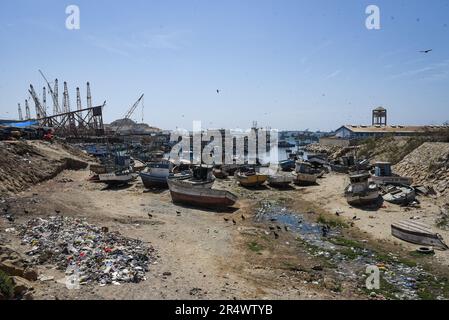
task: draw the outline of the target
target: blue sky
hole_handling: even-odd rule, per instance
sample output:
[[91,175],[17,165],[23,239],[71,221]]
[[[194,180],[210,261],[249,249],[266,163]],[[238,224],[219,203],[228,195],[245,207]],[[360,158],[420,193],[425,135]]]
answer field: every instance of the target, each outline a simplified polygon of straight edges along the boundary
[[[370,122],[370,110],[380,104],[388,109],[390,124],[439,124],[449,119],[449,0],[418,1],[414,0],[303,0],[200,0],[138,0],[122,1],[0,0],[0,119],[17,117],[17,103],[28,98],[27,89],[30,83],[41,90],[44,83],[38,72],[41,68],[49,78],[69,82],[72,109],[75,104],[75,87],[80,86],[84,98],[86,80],[91,82],[94,105],[107,100],[104,119],[109,122],[123,116],[141,93],[145,93],[144,121],[164,129],[191,128],[193,120],[201,120],[205,127],[248,128],[255,119],[261,125],[281,129],[332,130],[343,124],[366,124]],[[368,30],[365,26],[365,8],[371,4],[378,5],[381,15],[381,30]],[[80,6],[81,30],[65,29],[66,7],[72,4]],[[137,110],[132,119],[141,120],[141,110]],[[426,49],[434,49],[426,55],[418,51]]]

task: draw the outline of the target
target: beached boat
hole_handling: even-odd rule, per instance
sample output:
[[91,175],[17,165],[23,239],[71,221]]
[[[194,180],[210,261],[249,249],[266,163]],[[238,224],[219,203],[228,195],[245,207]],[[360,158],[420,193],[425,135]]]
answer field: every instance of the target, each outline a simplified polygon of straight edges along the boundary
[[237,200],[237,196],[228,191],[222,190],[218,190],[206,188],[197,188],[187,185],[179,184],[177,180],[169,179],[168,182],[169,187],[171,196],[174,203],[182,203],[199,206],[212,208],[229,207],[235,204]]
[[283,160],[279,162],[279,164],[280,168],[284,171],[290,171],[294,169],[295,167],[295,163],[296,161],[292,159],[286,159],[288,160]]
[[191,175],[184,172],[169,177],[168,180],[173,181],[177,184],[182,186],[201,188],[210,188],[214,185],[215,178],[212,173],[212,166],[197,166],[193,167]]
[[171,172],[173,166],[171,162],[167,161],[163,161],[161,162],[151,163],[147,165],[149,171],[145,172],[140,172],[140,176],[145,187],[149,189],[157,187],[168,187],[167,180],[169,176],[173,175]]
[[213,170],[213,174],[216,178],[221,179],[226,179],[229,175],[229,174],[225,169],[224,171],[223,167],[219,166],[220,167],[215,167]]
[[416,193],[413,187],[405,185],[400,186],[394,185],[390,185],[383,188],[383,199],[388,202],[395,204],[402,205],[406,205],[414,201],[416,197]]
[[345,189],[345,195],[347,202],[351,205],[356,206],[360,206],[374,204],[379,198],[380,193],[378,188],[376,184],[369,181],[370,175],[368,172],[364,172],[360,173],[357,173],[350,176],[350,184]]
[[254,170],[244,170],[246,171],[239,170],[241,171],[236,171],[235,176],[236,180],[238,181],[241,186],[248,187],[255,187],[260,186],[267,181],[268,176],[267,175],[258,173]]
[[124,185],[136,179],[137,175],[132,173],[129,171],[126,171],[122,172],[117,172],[101,174],[98,175],[98,182],[103,183],[110,185]]
[[391,163],[387,162],[376,162],[375,165],[374,174],[371,179],[373,181],[379,185],[385,184],[398,185],[405,185],[410,186],[413,182],[413,178],[409,177],[402,177],[393,173],[391,167]]
[[304,186],[316,184],[317,179],[321,172],[317,170],[308,162],[301,161],[297,161],[295,171],[292,173],[293,177],[293,181],[295,184]]
[[399,239],[415,244],[434,247],[440,250],[445,250],[449,249],[440,234],[434,233],[430,227],[422,223],[414,221],[409,221],[407,220],[405,221],[398,222],[391,225],[391,231],[393,236]]
[[294,177],[288,174],[284,174],[276,173],[278,174],[270,175],[269,175],[267,179],[270,186],[278,188],[282,188],[286,187],[292,183]]

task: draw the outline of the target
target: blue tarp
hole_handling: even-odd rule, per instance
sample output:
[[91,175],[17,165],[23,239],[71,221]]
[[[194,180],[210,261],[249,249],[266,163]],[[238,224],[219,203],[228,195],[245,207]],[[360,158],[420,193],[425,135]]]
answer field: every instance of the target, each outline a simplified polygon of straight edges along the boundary
[[36,125],[38,125],[38,122],[35,120],[26,120],[28,121],[14,122],[10,122],[4,121],[6,122],[0,121],[0,125],[3,126],[9,127],[24,128]]

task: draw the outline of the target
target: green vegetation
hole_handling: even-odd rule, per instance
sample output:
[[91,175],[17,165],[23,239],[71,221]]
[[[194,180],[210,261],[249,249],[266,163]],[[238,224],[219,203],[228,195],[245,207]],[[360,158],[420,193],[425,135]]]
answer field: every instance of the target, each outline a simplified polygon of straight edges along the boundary
[[248,243],[248,248],[252,251],[258,253],[263,250],[263,247],[256,242],[255,241],[253,242]]
[[13,295],[13,291],[14,289],[12,279],[6,274],[2,271],[0,269],[0,294],[8,298],[11,298]]
[[339,227],[346,228],[349,226],[340,218],[339,218],[323,214],[320,214],[317,219],[317,223],[328,225],[331,227]]

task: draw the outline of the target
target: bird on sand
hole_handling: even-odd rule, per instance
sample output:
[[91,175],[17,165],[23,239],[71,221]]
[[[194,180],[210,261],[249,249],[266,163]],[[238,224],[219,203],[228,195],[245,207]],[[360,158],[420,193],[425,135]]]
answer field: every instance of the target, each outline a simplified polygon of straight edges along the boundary
[[237,224],[235,220],[233,219],[232,221],[235,226]]
[[241,215],[242,220],[245,220],[247,218],[243,215]]
[[432,51],[433,51],[433,49],[429,49],[427,50],[423,50],[419,52],[422,53],[426,53],[426,54]]
[[275,239],[278,239],[279,238],[279,234],[275,232],[273,232],[273,233],[275,237]]
[[227,218],[223,218],[225,222],[229,222],[229,219]]

